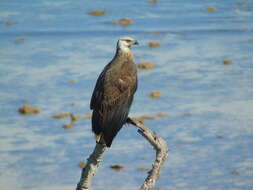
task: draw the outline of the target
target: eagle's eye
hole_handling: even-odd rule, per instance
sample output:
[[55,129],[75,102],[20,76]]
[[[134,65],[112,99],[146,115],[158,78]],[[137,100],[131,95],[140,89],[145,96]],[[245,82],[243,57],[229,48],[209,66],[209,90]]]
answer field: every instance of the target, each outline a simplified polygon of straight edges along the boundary
[[130,40],[124,40],[129,43],[132,41]]

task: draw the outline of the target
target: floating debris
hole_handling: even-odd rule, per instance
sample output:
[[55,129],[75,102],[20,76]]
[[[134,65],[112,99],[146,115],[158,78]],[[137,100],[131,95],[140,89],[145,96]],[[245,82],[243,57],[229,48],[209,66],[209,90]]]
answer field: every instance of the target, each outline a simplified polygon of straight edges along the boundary
[[116,171],[118,171],[122,170],[125,166],[121,164],[114,164],[116,165],[111,165],[110,168]]
[[139,118],[142,118],[144,120],[152,120],[156,118],[156,116],[152,116],[144,115]]
[[78,103],[72,102],[67,104],[71,105],[69,106],[80,106],[80,104]]
[[248,42],[253,42],[253,39],[249,39]]
[[61,114],[57,114],[53,116],[53,118],[58,119],[67,118],[65,117],[70,117],[71,114],[69,113],[59,113]]
[[234,175],[239,175],[240,173],[240,171],[236,170],[232,170],[230,173]]
[[189,117],[192,116],[192,113],[188,112],[184,113],[184,117],[185,116]]
[[224,65],[227,65],[232,64],[232,60],[230,59],[225,59],[223,62]]
[[150,0],[149,3],[153,4],[157,4],[158,2],[158,0]]
[[247,3],[245,2],[235,2],[235,5],[238,6],[243,6]]
[[156,118],[155,116],[154,116],[143,115],[137,118],[140,120],[152,120]]
[[73,128],[74,124],[73,122],[69,122],[71,123],[67,123],[63,125],[63,127],[64,129],[68,129]]
[[25,39],[26,38],[23,38],[15,40],[16,45],[17,44],[22,43],[24,43]]
[[74,127],[74,125],[77,121],[77,120],[81,119],[81,116],[77,116],[71,113],[70,114],[71,121],[70,122],[63,125],[64,130],[65,129],[68,129]]
[[215,11],[218,9],[216,7],[210,6],[208,8],[207,6],[207,10],[210,12]]
[[106,14],[106,11],[102,10],[91,10],[87,12],[89,13],[88,14],[92,15],[93,16],[100,16]]
[[157,114],[158,119],[159,118],[162,118],[167,117],[167,114],[163,113],[161,113],[161,112]]
[[112,22],[112,24],[119,25],[126,25],[124,26],[132,24],[132,20],[129,18],[123,18],[117,21]]
[[41,110],[37,108],[35,108],[31,106],[28,106],[24,105],[19,108],[19,113],[22,114],[26,115],[31,114],[37,114],[41,112]]
[[154,120],[154,119],[166,117],[167,115],[163,113],[159,113],[155,116],[145,115],[137,116],[139,117],[134,117],[132,118],[142,123],[144,123],[144,120]]
[[78,162],[80,163],[78,164],[81,169],[85,167],[86,166],[86,162],[80,161],[82,162]]
[[17,23],[10,21],[5,21],[4,24],[6,26],[10,26]]
[[82,119],[86,117],[84,116],[75,115],[71,113],[59,113],[61,114],[57,114],[53,116],[53,118],[58,119],[67,118],[65,117],[70,117],[70,119],[71,119],[69,123],[65,123],[63,126],[64,129],[68,129],[73,127],[76,122],[80,119]]
[[153,69],[154,68],[154,64],[150,62],[142,62],[137,65],[138,69],[147,70]]
[[216,135],[216,138],[221,139],[225,138],[224,137],[223,135]]
[[152,41],[148,43],[149,47],[151,48],[155,48],[160,46],[160,43],[157,41]]
[[67,81],[72,84],[76,83],[76,81],[72,79]]
[[151,120],[156,119],[156,116],[155,116],[141,115],[143,116],[134,117],[134,119],[142,123],[143,124],[144,124],[144,120]]
[[84,117],[86,119],[91,119],[92,117],[92,112],[87,113]]
[[151,168],[146,168],[140,167],[142,168],[136,168],[140,171],[149,171],[150,169]]
[[75,115],[71,113],[70,115],[71,119],[72,122],[76,122],[78,120],[82,118],[82,116]]
[[150,98],[160,98],[162,95],[160,91],[153,91],[148,94]]

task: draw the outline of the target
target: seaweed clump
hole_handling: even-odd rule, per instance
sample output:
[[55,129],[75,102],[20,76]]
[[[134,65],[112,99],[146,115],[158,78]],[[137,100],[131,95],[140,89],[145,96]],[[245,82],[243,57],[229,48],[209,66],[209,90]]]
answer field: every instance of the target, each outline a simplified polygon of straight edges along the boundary
[[232,60],[230,59],[225,59],[223,62],[224,65],[228,65],[232,64]]
[[160,98],[162,95],[160,91],[153,91],[148,94],[150,98]]
[[154,68],[154,64],[150,62],[142,62],[138,64],[137,67],[139,69],[145,70],[149,70]]
[[134,119],[139,121],[140,122],[144,124],[144,120],[154,120],[154,119],[167,117],[167,115],[163,113],[158,113],[158,114],[154,116],[150,115],[143,115],[136,117],[134,117]]
[[24,105],[20,107],[18,111],[19,111],[20,114],[26,115],[33,114],[37,114],[41,112],[41,110],[37,108],[30,106]]
[[68,113],[59,113],[61,114],[57,114],[53,116],[53,118],[58,119],[60,119],[68,117],[72,114]]
[[140,171],[149,171],[150,169],[151,168],[146,168],[142,167],[137,169]]
[[78,164],[81,169],[85,167],[86,166],[86,162],[80,161],[82,162],[78,162],[80,163]]
[[238,6],[243,6],[247,3],[245,2],[236,2],[235,5]]
[[77,121],[83,117],[75,115],[71,113],[70,114],[71,121],[69,123],[65,123],[63,126],[64,129],[67,129],[72,128]]
[[87,12],[89,13],[88,14],[92,15],[93,16],[100,16],[106,14],[106,11],[102,10],[91,10]]
[[110,168],[116,171],[118,171],[122,170],[125,166],[121,164],[113,164],[115,165],[111,165]]
[[216,11],[218,9],[216,7],[210,6],[206,8],[208,9],[207,10],[210,12]]
[[240,173],[240,171],[236,170],[232,170],[230,173],[234,175],[239,175]]
[[17,44],[22,43],[24,43],[25,39],[26,38],[23,38],[15,40],[16,45]]
[[150,0],[149,3],[153,4],[157,4],[158,2],[158,0]]
[[148,44],[150,48],[155,48],[160,46],[160,43],[156,41],[150,41],[152,42],[148,42],[150,43]]
[[91,119],[92,117],[92,112],[87,113],[84,117],[84,119]]
[[15,22],[9,21],[5,21],[4,24],[6,26],[10,26],[16,24]]
[[112,22],[112,24],[118,25],[122,25],[126,26],[132,24],[132,20],[129,18],[123,18],[117,21]]

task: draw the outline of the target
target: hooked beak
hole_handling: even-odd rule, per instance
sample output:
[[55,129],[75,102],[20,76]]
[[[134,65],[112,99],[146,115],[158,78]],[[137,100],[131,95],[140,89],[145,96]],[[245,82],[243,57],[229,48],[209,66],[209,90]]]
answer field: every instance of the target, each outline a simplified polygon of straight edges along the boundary
[[139,44],[137,40],[135,40],[134,43],[134,45],[138,45]]

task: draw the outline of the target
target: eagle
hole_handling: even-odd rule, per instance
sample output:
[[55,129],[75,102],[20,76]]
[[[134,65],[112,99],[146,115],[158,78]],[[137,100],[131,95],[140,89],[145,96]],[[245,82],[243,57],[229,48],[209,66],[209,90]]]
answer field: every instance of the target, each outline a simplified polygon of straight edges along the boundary
[[118,41],[115,56],[104,68],[97,79],[95,87],[93,91],[90,103],[90,109],[93,110],[92,115],[92,130],[95,134],[97,143],[106,144],[107,147],[110,147],[114,138],[126,122],[133,99],[135,93],[137,89],[137,69],[135,64],[133,55],[131,51],[131,47],[138,44],[138,41],[130,37],[121,37]]

